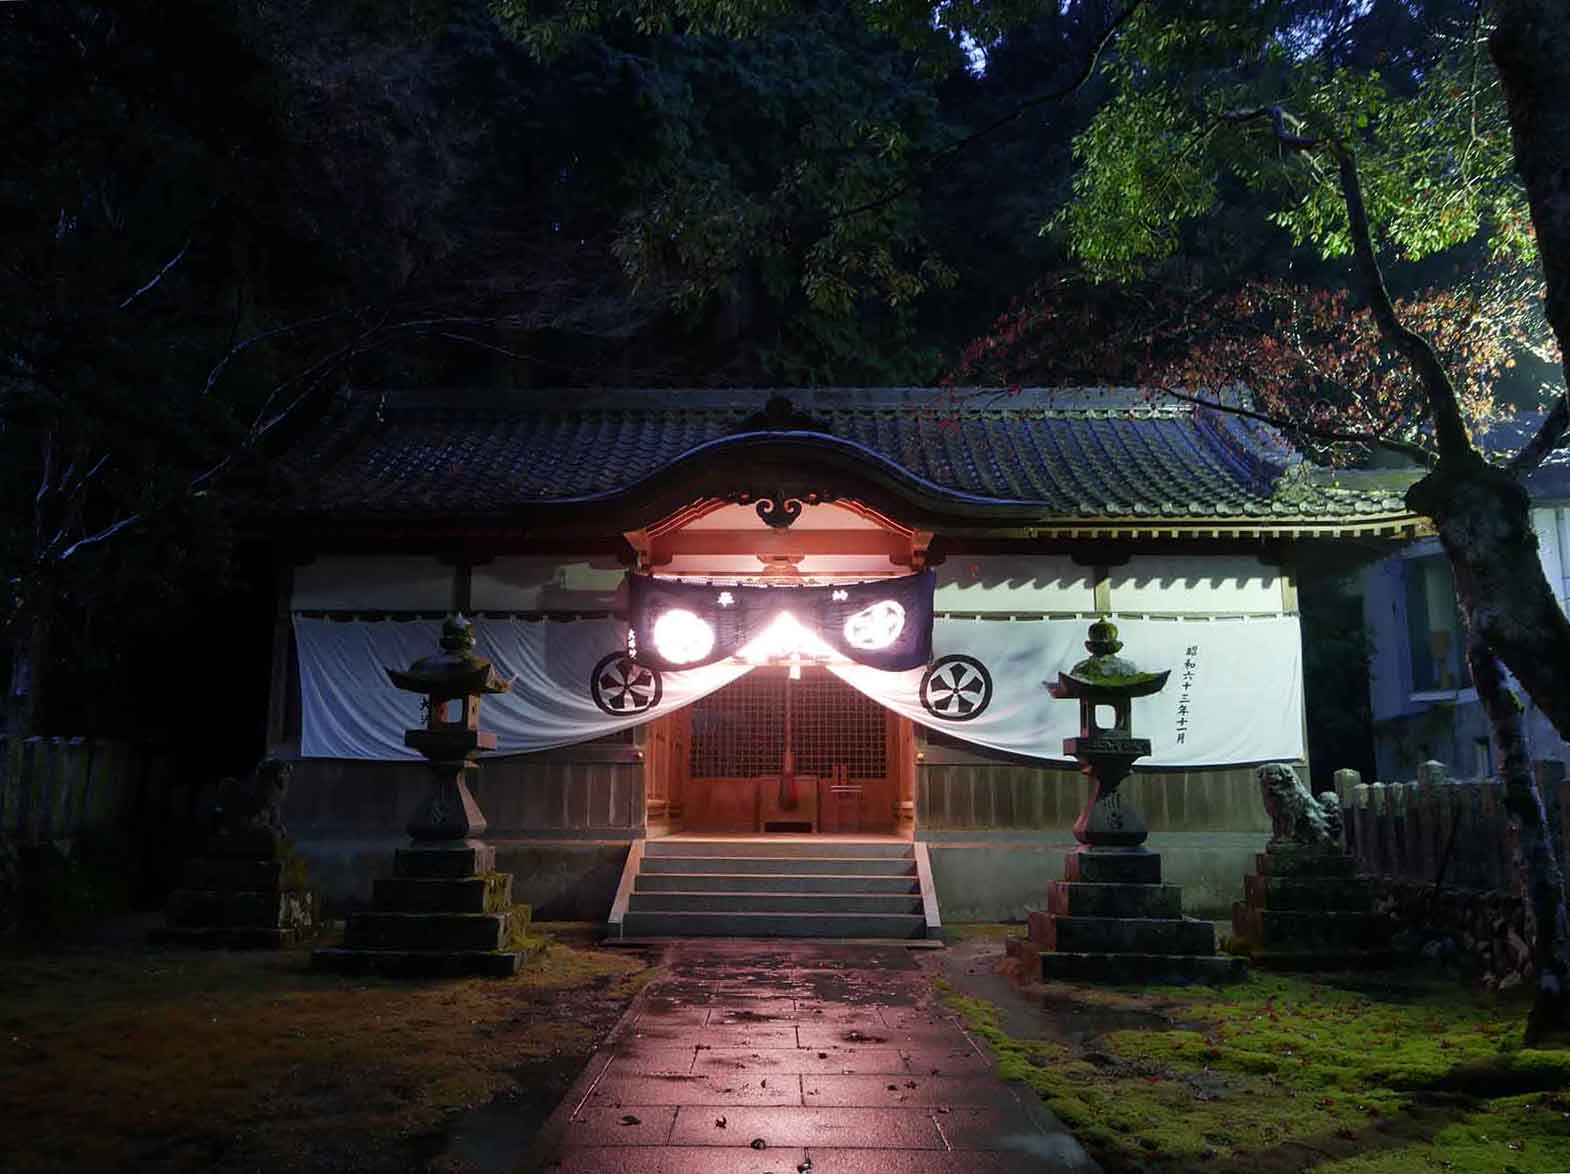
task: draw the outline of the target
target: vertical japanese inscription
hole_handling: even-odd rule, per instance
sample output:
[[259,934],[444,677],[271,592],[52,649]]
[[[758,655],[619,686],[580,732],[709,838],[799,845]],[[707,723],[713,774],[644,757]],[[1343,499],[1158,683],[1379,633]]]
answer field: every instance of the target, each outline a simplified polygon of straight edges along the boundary
[[1181,689],[1178,700],[1175,725],[1176,741],[1180,745],[1185,743],[1190,724],[1191,690],[1197,674],[1197,659],[1199,648],[1198,644],[1186,646],[1180,679]]

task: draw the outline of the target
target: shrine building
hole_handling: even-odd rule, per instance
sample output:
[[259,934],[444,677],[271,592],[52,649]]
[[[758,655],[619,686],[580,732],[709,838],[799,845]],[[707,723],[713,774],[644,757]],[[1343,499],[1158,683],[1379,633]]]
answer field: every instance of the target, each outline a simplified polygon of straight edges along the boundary
[[[1386,478],[1313,467],[1266,423],[1124,388],[941,394],[928,388],[783,390],[354,392],[289,453],[262,522],[278,571],[268,751],[296,761],[286,821],[322,892],[342,904],[364,903],[424,791],[426,767],[401,739],[421,718],[418,698],[394,688],[385,673],[434,650],[443,618],[461,612],[511,691],[484,701],[480,724],[499,738],[474,788],[502,868],[539,918],[605,921],[650,932],[737,932],[721,911],[734,908],[791,933],[787,909],[872,911],[885,906],[836,872],[835,856],[914,860],[928,921],[1021,919],[1059,877],[1086,788],[1061,743],[1077,732],[1077,711],[1043,686],[1082,657],[1088,624],[1109,617],[1140,668],[1173,671],[1166,689],[1134,703],[1133,731],[1153,744],[1122,791],[1139,806],[1191,913],[1224,915],[1270,829],[1252,773],[1262,761],[1306,764],[1302,643],[1296,596],[1299,574],[1374,559],[1427,532]],[[817,859],[821,880],[773,902],[767,859]],[[638,874],[658,863],[695,874],[691,885],[643,884]]]

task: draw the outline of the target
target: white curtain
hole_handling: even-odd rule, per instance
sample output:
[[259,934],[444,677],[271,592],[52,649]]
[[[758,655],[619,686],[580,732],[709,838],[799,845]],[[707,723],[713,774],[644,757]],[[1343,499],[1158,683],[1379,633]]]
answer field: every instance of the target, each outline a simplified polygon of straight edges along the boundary
[[[1154,745],[1144,765],[1175,767],[1239,764],[1303,758],[1301,640],[1296,616],[1207,622],[1118,620],[1124,655],[1146,670],[1173,670],[1163,692],[1134,702],[1134,732]],[[1088,620],[939,619],[935,621],[933,668],[894,673],[851,664],[832,668],[840,678],[887,707],[932,728],[985,747],[1062,763],[1062,740],[1078,732],[1078,703],[1051,699],[1043,685],[1084,657]],[[498,754],[522,753],[581,742],[632,726],[688,704],[746,674],[750,666],[721,662],[701,669],[644,676],[624,663],[625,624],[616,620],[538,621],[481,619],[476,624],[478,650],[514,681],[512,692],[484,699],[481,727],[498,735]],[[321,758],[417,759],[402,743],[404,730],[420,723],[419,697],[393,688],[384,671],[437,651],[440,622],[342,622],[296,616],[294,623],[300,666],[303,756]]]
[[[514,679],[511,692],[484,698],[480,728],[498,735],[498,755],[535,751],[582,742],[629,727],[686,705],[745,674],[751,666],[722,663],[695,670],[646,675],[624,664],[625,624],[614,620],[540,621],[482,619],[476,622],[477,651],[490,658],[501,677]],[[402,745],[405,729],[421,724],[420,698],[391,686],[385,668],[406,668],[414,659],[437,652],[440,621],[343,622],[295,616],[294,627],[299,660],[302,708],[302,756],[314,758],[411,759],[420,757]]]
[[[1152,742],[1152,753],[1140,765],[1187,768],[1303,758],[1301,638],[1296,616],[1201,622],[1116,620],[1125,656],[1145,671],[1173,670],[1161,693],[1134,700],[1132,713],[1133,733]],[[1043,686],[1086,656],[1087,620],[937,619],[934,624],[934,669],[889,674],[854,665],[833,667],[834,674],[883,705],[944,734],[993,749],[1064,763],[1062,740],[1078,733],[1078,702],[1053,699]]]

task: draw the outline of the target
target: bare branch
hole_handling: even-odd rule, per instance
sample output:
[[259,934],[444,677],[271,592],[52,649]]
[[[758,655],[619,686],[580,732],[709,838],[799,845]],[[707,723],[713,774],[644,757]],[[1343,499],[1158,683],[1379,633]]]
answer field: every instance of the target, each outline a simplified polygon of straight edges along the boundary
[[184,257],[192,244],[193,237],[188,237],[176,254],[172,257],[141,287],[135,291],[119,304],[119,309],[124,310],[140,297],[155,288],[169,272],[177,266]]
[[1372,433],[1329,429],[1284,417],[1261,412],[1238,405],[1204,398],[1166,386],[1159,386],[1152,389],[1160,393],[1185,402],[1269,424],[1285,431],[1301,433],[1321,440],[1368,444],[1406,455],[1427,467],[1431,467],[1437,459],[1434,453],[1416,444]]
[[1332,140],[1329,147],[1338,165],[1343,196],[1348,212],[1350,232],[1371,310],[1383,336],[1407,358],[1425,387],[1442,461],[1461,464],[1482,460],[1470,442],[1453,382],[1429,341],[1399,321],[1374,249],[1355,158],[1343,144]]
[[1325,141],[1315,136],[1305,136],[1288,127],[1289,122],[1295,127],[1301,125],[1301,121],[1278,105],[1273,105],[1224,111],[1218,116],[1216,121],[1233,124],[1240,124],[1253,121],[1270,121],[1275,139],[1283,146],[1296,151],[1311,151],[1326,146]]
[[142,521],[140,514],[134,514],[123,518],[95,533],[77,540],[55,557],[55,562],[64,562],[83,548],[103,542],[125,529]]
[[232,345],[211,369],[202,390],[204,396],[210,393],[224,371],[233,360],[253,346],[273,338],[340,318],[360,311],[348,310],[338,310],[260,332]]

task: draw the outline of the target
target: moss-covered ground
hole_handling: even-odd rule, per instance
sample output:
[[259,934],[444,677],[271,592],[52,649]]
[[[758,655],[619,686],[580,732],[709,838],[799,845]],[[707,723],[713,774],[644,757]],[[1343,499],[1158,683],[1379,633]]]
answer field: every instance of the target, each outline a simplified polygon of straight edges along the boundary
[[563,929],[515,978],[403,982],[312,973],[307,948],[255,953],[150,949],[135,944],[0,956],[0,1170],[462,1170],[463,1163],[447,1154],[447,1134],[464,1110],[503,1097],[545,1117],[649,973],[638,955],[595,949],[586,936]]
[[997,938],[972,934],[969,966],[946,965],[939,981],[946,1000],[994,1051],[1003,1077],[1029,1083],[1108,1171],[1313,1171],[1317,1174],[1402,1174],[1425,1171],[1506,1174],[1570,1171],[1570,1049],[1530,1049],[1520,1046],[1527,1001],[1470,991],[1453,979],[1413,971],[1321,976],[1255,974],[1238,986],[1110,989],[1059,983],[1007,985],[970,976],[1003,970]]

